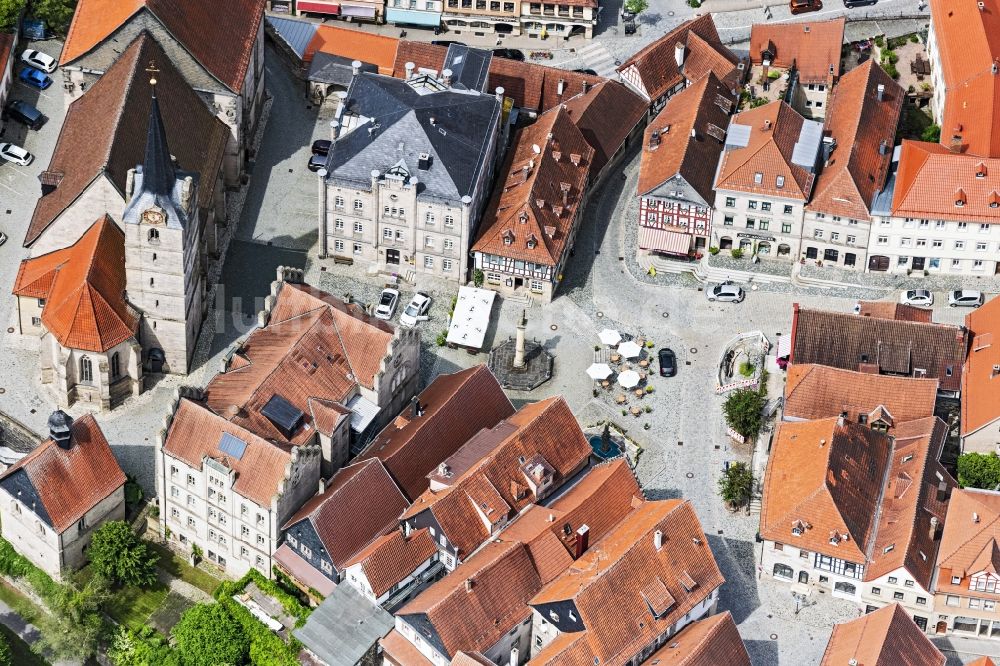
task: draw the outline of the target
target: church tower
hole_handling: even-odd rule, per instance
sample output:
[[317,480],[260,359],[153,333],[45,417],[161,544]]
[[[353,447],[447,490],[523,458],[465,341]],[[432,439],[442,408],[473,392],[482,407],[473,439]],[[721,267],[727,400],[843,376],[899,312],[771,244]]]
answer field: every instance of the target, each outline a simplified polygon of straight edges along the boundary
[[[129,174],[126,189],[127,204],[123,216],[125,235],[127,298],[142,314],[139,336],[143,351],[143,361],[148,370],[179,374],[187,374],[203,318],[204,280],[202,269],[200,226],[197,217],[198,174],[181,171],[174,163],[169,151],[156,92],[156,78],[150,78],[151,102],[144,162]],[[155,64],[151,63],[148,71],[155,77]]]

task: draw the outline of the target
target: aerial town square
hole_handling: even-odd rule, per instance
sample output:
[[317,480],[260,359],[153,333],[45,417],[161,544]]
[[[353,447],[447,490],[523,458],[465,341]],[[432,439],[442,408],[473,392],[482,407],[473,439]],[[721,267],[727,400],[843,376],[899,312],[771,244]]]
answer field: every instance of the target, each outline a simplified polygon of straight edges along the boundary
[[1000,652],[1000,0],[0,0],[0,351],[0,665],[222,666],[997,666]]

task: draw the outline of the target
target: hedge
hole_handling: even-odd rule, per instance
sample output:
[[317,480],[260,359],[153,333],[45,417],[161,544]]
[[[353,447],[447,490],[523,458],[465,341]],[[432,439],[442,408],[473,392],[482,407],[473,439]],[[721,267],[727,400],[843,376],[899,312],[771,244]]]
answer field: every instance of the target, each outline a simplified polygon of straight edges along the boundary
[[63,586],[56,582],[46,573],[17,552],[9,542],[0,537],[0,573],[13,578],[23,578],[30,584],[35,591],[47,604],[51,605],[57,601]]

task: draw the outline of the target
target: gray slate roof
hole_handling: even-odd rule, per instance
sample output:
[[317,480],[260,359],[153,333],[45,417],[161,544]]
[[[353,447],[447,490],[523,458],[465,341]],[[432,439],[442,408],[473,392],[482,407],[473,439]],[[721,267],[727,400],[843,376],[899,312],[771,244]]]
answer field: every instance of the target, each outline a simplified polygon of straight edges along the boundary
[[[324,52],[317,51],[314,56],[307,77],[309,81],[327,84],[333,84],[348,88],[353,77],[353,60]],[[367,72],[378,72],[378,67],[372,64],[362,62],[361,70]]]
[[354,666],[376,642],[392,630],[395,621],[391,615],[365,598],[346,582],[337,586],[310,616],[304,626],[293,631],[293,635],[308,649],[330,666]]
[[270,24],[277,34],[296,54],[300,58],[304,57],[306,49],[317,31],[318,24],[311,22],[273,16],[265,16],[266,21]]
[[[330,152],[327,165],[328,179],[368,187],[373,169],[381,172],[400,164],[421,183],[419,195],[457,201],[489,184],[480,183],[486,166],[486,157],[496,136],[500,114],[500,103],[494,96],[446,88],[430,77],[417,77],[408,81],[370,73],[363,73],[353,79],[346,101],[347,112],[366,117],[366,122],[337,140]],[[431,164],[428,170],[418,170],[418,155],[425,152],[431,155]]]
[[489,69],[492,58],[492,52],[484,49],[475,49],[464,45],[452,44],[448,48],[442,69],[448,69],[452,71],[454,87],[485,92],[489,74]]

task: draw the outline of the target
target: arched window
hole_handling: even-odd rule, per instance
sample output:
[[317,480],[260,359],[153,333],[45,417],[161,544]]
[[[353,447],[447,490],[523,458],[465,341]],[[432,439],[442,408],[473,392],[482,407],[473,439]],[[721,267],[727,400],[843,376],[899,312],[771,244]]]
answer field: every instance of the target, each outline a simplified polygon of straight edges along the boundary
[[93,381],[92,363],[89,357],[85,356],[80,359],[80,378],[82,382],[89,383]]
[[788,580],[792,580],[793,576],[793,570],[790,566],[780,563],[775,563],[773,570],[773,575],[776,577]]
[[148,230],[148,242],[153,243],[157,243],[159,240],[159,230],[154,228]]
[[120,365],[120,352],[116,352],[111,356],[110,367],[111,379],[114,380],[119,378],[121,374]]

